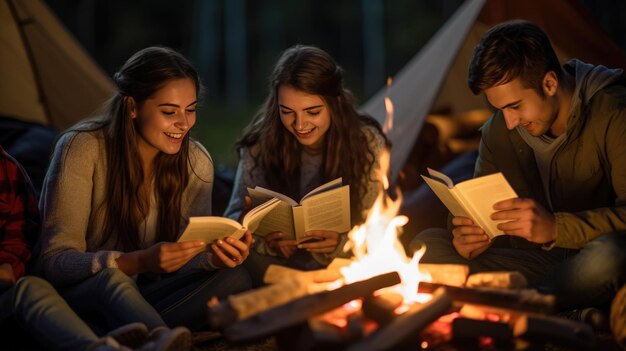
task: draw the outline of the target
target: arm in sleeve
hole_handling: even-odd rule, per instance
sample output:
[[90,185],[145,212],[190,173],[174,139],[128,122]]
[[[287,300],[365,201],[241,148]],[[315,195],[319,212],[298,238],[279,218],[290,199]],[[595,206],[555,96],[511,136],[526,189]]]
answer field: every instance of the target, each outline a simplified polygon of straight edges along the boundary
[[0,149],[2,153],[0,175],[0,264],[7,263],[11,265],[15,279],[18,279],[25,274],[26,266],[31,257],[30,247],[34,241],[39,230],[40,221],[35,192],[31,183],[26,173],[19,165]]
[[44,184],[40,201],[40,207],[43,218],[39,271],[55,285],[71,284],[85,279],[108,267],[117,268],[116,259],[123,253],[116,251],[101,250],[94,252],[87,252],[87,240],[89,223],[92,215],[92,205],[96,164],[105,161],[99,160],[100,147],[96,138],[90,133],[81,132],[77,134],[68,133],[61,137],[56,146]]
[[604,207],[573,213],[559,212],[555,214],[557,225],[557,233],[567,233],[567,235],[558,235],[554,246],[569,248],[580,248],[590,241],[603,234],[615,232],[623,232],[626,236],[626,142],[626,108],[613,115],[609,124],[605,131],[605,153],[608,164],[607,169],[611,171],[608,175],[615,193],[615,205],[608,205]]

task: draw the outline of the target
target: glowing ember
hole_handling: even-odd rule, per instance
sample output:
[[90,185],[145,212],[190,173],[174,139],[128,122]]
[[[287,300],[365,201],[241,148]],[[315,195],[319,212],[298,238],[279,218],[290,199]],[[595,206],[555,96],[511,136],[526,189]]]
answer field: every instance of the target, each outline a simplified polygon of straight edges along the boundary
[[[418,302],[426,302],[432,297],[428,294],[417,294],[419,281],[430,281],[430,275],[419,272],[418,263],[425,251],[424,247],[415,253],[412,258],[407,257],[404,249],[398,238],[399,228],[408,222],[407,216],[397,216],[403,197],[399,194],[397,200],[393,200],[386,194],[389,187],[387,175],[390,157],[389,150],[383,150],[379,160],[380,168],[378,176],[381,186],[377,200],[370,211],[364,224],[356,227],[349,233],[350,244],[347,248],[352,249],[355,259],[350,265],[340,270],[347,284],[391,272],[398,272],[403,283],[385,290],[389,289],[402,295],[404,300],[404,305],[395,310],[398,314],[406,311],[406,305]],[[393,113],[393,106],[390,99],[384,98],[387,109],[387,120],[384,126],[390,126]],[[388,84],[392,83],[389,78]]]

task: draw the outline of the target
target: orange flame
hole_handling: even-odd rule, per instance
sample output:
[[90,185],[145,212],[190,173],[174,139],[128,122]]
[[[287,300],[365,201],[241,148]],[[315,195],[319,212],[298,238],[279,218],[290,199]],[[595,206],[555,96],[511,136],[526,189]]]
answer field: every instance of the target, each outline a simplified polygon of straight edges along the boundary
[[[393,126],[393,118],[394,108],[393,104],[391,100],[388,96],[385,96],[384,100],[386,111],[387,112],[385,122],[382,129],[385,134],[387,134],[392,130]],[[392,83],[392,78],[388,76],[387,81],[387,90],[388,90]]]
[[[418,264],[425,251],[424,246],[410,258],[406,255],[404,248],[398,239],[399,229],[408,222],[407,216],[397,216],[402,200],[402,196],[398,190],[398,198],[394,201],[387,194],[389,183],[387,176],[389,165],[390,155],[389,150],[385,148],[381,153],[379,160],[380,167],[377,177],[381,185],[377,199],[363,224],[352,229],[348,235],[350,240],[347,248],[353,251],[355,258],[350,265],[341,269],[345,282],[349,283],[366,279],[379,275],[391,272],[398,272],[401,278],[401,284],[383,290],[391,290],[403,295],[403,305],[396,309],[396,313],[401,313],[406,310],[407,305],[417,302],[426,302],[432,297],[428,294],[417,294],[419,281],[431,281],[430,275],[421,273]],[[393,116],[393,104],[389,98],[385,96],[385,103],[387,110],[387,118],[385,126],[391,128]],[[391,83],[391,78],[388,78],[388,87]],[[383,131],[387,132],[391,129]]]

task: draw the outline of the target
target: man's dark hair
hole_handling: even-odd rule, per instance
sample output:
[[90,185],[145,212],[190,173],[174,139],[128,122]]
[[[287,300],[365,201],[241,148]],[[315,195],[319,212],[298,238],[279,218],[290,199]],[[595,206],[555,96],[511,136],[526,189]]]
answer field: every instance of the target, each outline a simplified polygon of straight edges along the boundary
[[531,88],[537,91],[539,95],[543,97],[542,81],[547,72],[554,71],[558,78],[561,78],[562,70],[559,60],[545,32],[535,24],[528,21],[516,20],[499,24],[487,31],[475,48],[469,65],[468,76],[468,85],[474,94],[478,94],[488,88],[507,83],[519,77],[524,88]]

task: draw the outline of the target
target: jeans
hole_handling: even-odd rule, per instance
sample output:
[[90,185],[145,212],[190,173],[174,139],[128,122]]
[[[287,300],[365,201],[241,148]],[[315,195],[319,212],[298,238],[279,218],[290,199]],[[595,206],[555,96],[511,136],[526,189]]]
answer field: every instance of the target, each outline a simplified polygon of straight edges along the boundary
[[307,271],[325,268],[324,266],[317,262],[306,250],[299,249],[288,259],[281,257],[261,254],[254,250],[250,250],[250,254],[243,263],[244,266],[248,271],[252,280],[253,287],[258,287],[264,285],[263,278],[270,264],[274,264]]
[[79,283],[70,286],[59,288],[59,292],[77,314],[93,323],[95,327],[101,327],[103,322],[107,331],[132,322],[140,322],[146,325],[150,330],[158,326],[165,326],[165,323],[159,314],[142,296],[134,280],[117,268],[107,268],[102,270],[95,275]]
[[[9,317],[13,317],[21,326],[35,337],[39,343],[47,349],[60,350],[86,350],[100,340],[84,321],[78,317],[66,302],[48,282],[40,278],[32,276],[27,276],[18,280],[12,288],[0,294],[0,321],[3,321]],[[1,343],[7,346],[7,339]]]
[[219,299],[223,299],[232,294],[236,294],[251,289],[251,283],[249,274],[242,266],[229,269],[221,269],[212,271],[196,270],[159,275],[154,279],[147,278],[147,275],[141,276],[138,280],[139,289],[147,301],[158,311],[169,326],[186,326],[193,331],[206,326],[208,313],[207,302],[214,296]]
[[416,249],[424,242],[427,248],[421,263],[448,263],[469,265],[470,273],[490,271],[519,271],[526,277],[531,288],[535,288],[542,293],[555,295],[557,309],[562,310],[589,307],[607,307],[618,290],[626,281],[626,233],[611,233],[600,236],[586,244],[581,250],[558,248],[547,251],[540,249],[523,249],[491,247],[474,259],[468,260],[459,255],[453,245],[451,231],[435,228],[422,231],[411,243],[411,251]]

